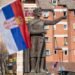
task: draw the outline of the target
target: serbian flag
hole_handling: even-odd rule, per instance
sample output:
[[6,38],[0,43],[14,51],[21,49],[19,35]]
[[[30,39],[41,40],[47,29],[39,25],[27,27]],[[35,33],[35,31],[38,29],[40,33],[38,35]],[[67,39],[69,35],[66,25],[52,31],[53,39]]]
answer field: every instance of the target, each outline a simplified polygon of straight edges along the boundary
[[30,38],[27,26],[25,22],[23,13],[20,0],[13,0],[13,1],[3,6],[0,10],[0,32],[2,36],[3,40],[3,41],[5,44],[10,55],[11,54],[16,53],[18,51],[22,50],[26,50],[31,47],[30,42]]

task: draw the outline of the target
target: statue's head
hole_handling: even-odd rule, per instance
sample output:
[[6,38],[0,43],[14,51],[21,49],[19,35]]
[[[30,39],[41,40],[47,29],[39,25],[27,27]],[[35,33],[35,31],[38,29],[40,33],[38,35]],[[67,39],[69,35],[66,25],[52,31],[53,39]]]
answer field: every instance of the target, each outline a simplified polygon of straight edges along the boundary
[[34,16],[36,16],[40,17],[42,13],[41,14],[42,9],[40,8],[36,8],[33,10]]

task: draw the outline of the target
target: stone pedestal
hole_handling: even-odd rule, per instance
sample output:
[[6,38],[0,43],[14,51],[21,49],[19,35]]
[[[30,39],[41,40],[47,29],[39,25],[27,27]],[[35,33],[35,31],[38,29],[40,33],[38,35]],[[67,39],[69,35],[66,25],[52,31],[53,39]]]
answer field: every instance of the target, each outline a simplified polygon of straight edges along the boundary
[[51,75],[48,73],[44,72],[40,73],[42,72],[38,73],[26,73],[23,75]]

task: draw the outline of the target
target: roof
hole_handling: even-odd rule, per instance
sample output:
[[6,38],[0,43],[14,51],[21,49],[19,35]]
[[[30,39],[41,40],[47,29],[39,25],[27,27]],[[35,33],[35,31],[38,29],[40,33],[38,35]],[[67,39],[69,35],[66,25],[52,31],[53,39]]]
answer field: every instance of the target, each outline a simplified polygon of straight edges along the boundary
[[68,9],[71,9],[69,10],[74,9],[75,9],[75,0],[59,0],[58,3],[58,5],[66,5]]

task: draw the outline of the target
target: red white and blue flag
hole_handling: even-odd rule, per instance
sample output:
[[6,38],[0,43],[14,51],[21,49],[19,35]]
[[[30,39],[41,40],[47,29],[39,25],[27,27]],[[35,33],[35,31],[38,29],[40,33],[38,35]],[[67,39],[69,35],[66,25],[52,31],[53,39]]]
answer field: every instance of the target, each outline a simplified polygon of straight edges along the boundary
[[30,38],[27,26],[25,22],[23,13],[20,0],[15,0],[10,3],[4,6],[0,9],[0,31],[2,35],[3,41],[5,44],[10,55],[11,54],[18,52],[16,51],[24,50],[28,50],[26,49],[30,48],[31,44],[30,46]]

